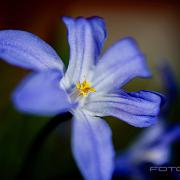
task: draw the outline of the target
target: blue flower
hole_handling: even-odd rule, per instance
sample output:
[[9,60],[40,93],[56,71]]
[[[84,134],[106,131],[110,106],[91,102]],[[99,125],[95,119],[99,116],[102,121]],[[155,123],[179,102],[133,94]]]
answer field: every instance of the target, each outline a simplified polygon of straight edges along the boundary
[[139,168],[142,165],[146,163],[151,163],[157,166],[162,165],[169,162],[171,158],[171,149],[172,143],[178,139],[180,139],[180,125],[178,124],[170,128],[167,128],[167,126],[162,119],[161,121],[145,130],[144,131],[135,141],[129,149],[123,153],[120,153],[117,157],[115,168],[115,174],[118,175],[128,175],[140,177],[143,175]]
[[160,115],[160,119],[157,124],[154,125],[143,131],[142,133],[127,150],[117,155],[116,163],[115,168],[115,173],[114,171],[115,176],[124,176],[122,175],[134,177],[138,179],[149,179],[147,176],[148,172],[143,172],[142,167],[150,163],[156,166],[161,166],[167,163],[170,163],[171,157],[171,149],[172,145],[176,140],[180,140],[180,124],[171,125],[167,122],[165,118],[169,115],[171,110],[174,109],[173,103],[177,101],[178,95],[178,91],[177,84],[175,80],[174,74],[169,64],[164,59],[158,67],[159,69],[160,77],[162,80],[162,84],[166,92],[166,97],[167,101],[166,105]]
[[103,45],[107,35],[104,21],[98,17],[94,17],[86,19],[81,17],[76,19],[65,17],[63,19],[68,31],[68,40],[70,48],[70,56],[69,65],[65,73],[63,63],[60,58],[52,48],[43,41],[34,35],[30,33],[17,30],[6,30],[0,32],[0,57],[10,64],[33,70],[34,72],[25,78],[13,93],[12,98],[14,104],[18,110],[28,113],[53,116],[62,112],[69,111],[73,113],[72,142],[72,150],[76,161],[81,172],[85,179],[102,179],[107,180],[111,178],[114,167],[114,150],[112,144],[111,130],[105,121],[100,118],[102,116],[114,116],[136,127],[145,127],[155,123],[160,107],[162,100],[162,96],[156,92],[142,91],[131,93],[127,93],[120,89],[124,85],[133,78],[138,77],[148,77],[151,75],[146,64],[146,60],[144,55],[139,49],[135,41],[129,37],[123,39],[117,42],[102,56],[100,56]]

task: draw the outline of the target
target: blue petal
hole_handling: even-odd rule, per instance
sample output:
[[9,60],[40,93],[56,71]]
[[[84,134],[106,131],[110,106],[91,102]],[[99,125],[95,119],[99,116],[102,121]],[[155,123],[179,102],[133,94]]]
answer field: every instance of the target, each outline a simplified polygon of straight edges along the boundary
[[146,152],[145,150],[143,157],[142,155],[143,159],[142,158],[143,162],[150,162],[156,165],[162,165],[169,162],[170,160],[171,151],[170,146],[166,146],[159,144],[159,145],[155,147],[150,149],[151,148],[146,149]]
[[4,31],[0,31],[0,58],[3,58],[7,63],[29,69],[37,70],[38,71],[47,69],[51,68],[52,69],[59,69],[61,72],[63,69],[63,64],[61,60],[54,50],[46,43],[42,40],[36,36],[28,32],[26,32],[18,30],[2,30]]
[[[163,122],[164,121],[159,121],[158,123],[143,131],[140,135],[129,148],[125,153],[119,153],[119,154],[116,161],[116,168],[115,168],[117,172],[120,172],[125,169],[126,170],[132,169],[131,166],[139,166],[144,163],[150,162],[156,165],[162,165],[169,162],[170,161],[171,153],[171,146],[174,141],[180,138],[180,128],[179,124],[167,131]],[[126,161],[126,166],[121,167],[124,160]]]
[[93,117],[88,115],[83,112],[76,112],[75,115],[73,122],[72,141],[73,154],[80,170],[85,179],[94,180],[110,180],[112,175],[114,162],[114,152],[113,148],[112,141],[111,131],[108,125],[101,119],[97,117]]
[[162,124],[162,121],[158,121],[157,123],[144,130],[134,141],[132,145],[130,147],[126,152],[126,158],[130,159],[128,160],[130,161],[140,163],[144,163],[141,161],[145,160],[143,161],[147,162],[143,157],[147,151],[148,153],[151,147],[152,149],[152,144],[158,140],[163,135],[165,130],[165,126],[163,122]]
[[66,24],[68,32],[68,38],[70,49],[70,59],[68,68],[66,72],[65,77],[62,82],[67,89],[76,84],[78,80],[79,81],[83,81],[86,77],[86,79],[90,79],[91,73],[96,63],[100,53],[106,37],[106,33],[104,21],[100,18],[97,17],[86,19],[80,17],[80,18],[75,19],[67,17],[63,18],[65,24]]
[[160,105],[162,101],[162,96],[161,98],[160,94],[155,94],[154,92],[146,91],[138,91],[140,92],[132,93],[127,93],[123,92],[107,94],[98,94],[98,93],[88,100],[84,107],[86,109],[95,115],[100,116],[114,116],[134,126],[141,127],[146,127],[155,123],[157,119],[156,118],[160,110]]
[[112,46],[103,56],[98,63],[92,80],[93,84],[92,84],[96,89],[98,91],[103,91],[107,92],[111,91],[115,89],[118,89],[128,82],[130,80],[135,77],[148,77],[151,75],[147,66],[145,57],[144,56],[133,39],[131,38],[123,38],[125,39],[119,41]]
[[[130,161],[129,165],[134,166],[139,166],[144,163],[150,162],[151,163],[158,163],[163,162],[163,158],[165,161],[165,157],[168,158],[169,156],[169,148],[168,148],[160,143],[159,143],[154,146],[155,142],[159,141],[159,142],[163,141],[163,136],[165,129],[165,124],[161,121],[157,121],[159,122],[150,127],[144,130],[134,141],[134,142],[124,154],[123,152],[123,159],[126,159],[129,163]],[[118,156],[117,160],[120,161],[122,158],[122,153]],[[161,139],[161,141],[158,140]]]
[[[172,145],[176,140],[180,139],[180,126],[178,125],[175,126],[175,127],[170,130],[166,131],[165,129],[162,135],[155,138],[155,140],[153,140],[157,143],[151,144],[151,148],[147,147],[146,148],[145,159],[147,162],[151,162],[155,164],[156,165],[162,165],[169,162],[171,157],[171,151]],[[149,145],[150,147],[150,144]]]
[[25,78],[19,86],[14,92],[12,97],[14,104],[19,111],[23,111],[23,112],[32,114],[41,115],[52,116],[68,110],[71,106],[65,91],[59,87],[59,82],[61,78],[60,74],[54,71],[46,71],[48,72],[35,73],[30,75]]
[[[152,163],[152,158],[155,159],[157,159],[152,157],[155,155],[155,154],[151,153],[156,151],[150,151],[152,150],[151,146],[154,142],[155,141],[161,137],[164,132],[164,123],[163,123],[160,121],[159,120],[156,124],[146,129],[135,139],[133,143],[127,150],[123,152],[119,152],[116,159],[115,169],[115,173],[118,174],[125,174],[129,173],[132,174],[136,173],[133,171],[144,163],[150,162]],[[162,154],[165,155],[165,153]],[[151,161],[150,159],[151,157]]]
[[98,17],[94,17],[96,16],[89,18],[88,17],[89,23],[90,23],[94,34],[92,35],[94,35],[94,39],[96,44],[96,48],[95,51],[96,51],[95,55],[98,56],[100,55],[98,54],[100,54],[104,44],[104,42],[107,36],[107,34],[104,20],[102,18]]
[[176,78],[174,77],[174,73],[171,66],[170,65],[167,61],[162,61],[160,65],[159,66],[160,77],[162,82],[163,87],[166,91],[166,96],[168,100],[167,102],[167,106],[165,110],[167,115],[167,113],[168,113],[171,107],[175,102],[177,97],[178,97],[178,84],[176,82]]
[[131,146],[130,151],[133,151],[131,152],[135,153],[140,151],[140,149],[143,150],[143,149],[151,147],[155,142],[159,140],[159,138],[163,137],[163,136],[165,129],[165,125],[164,123],[160,118],[159,121],[155,124],[146,129],[136,138],[134,142]]

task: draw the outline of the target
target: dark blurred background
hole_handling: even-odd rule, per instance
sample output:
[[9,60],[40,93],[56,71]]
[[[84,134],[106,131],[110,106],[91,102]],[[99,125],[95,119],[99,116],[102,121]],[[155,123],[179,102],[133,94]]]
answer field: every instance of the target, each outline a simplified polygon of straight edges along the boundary
[[[134,79],[124,88],[129,91],[136,91],[142,89],[154,90],[163,93],[168,92],[160,75],[158,67],[164,59],[170,64],[178,87],[180,75],[179,69],[180,65],[180,45],[180,2],[171,0],[167,1],[139,1],[135,2],[130,0],[124,1],[96,1],[88,1],[78,0],[74,1],[48,0],[25,0],[0,0],[0,29],[19,29],[28,31],[37,35],[53,46],[62,58],[67,66],[68,62],[69,52],[66,36],[66,30],[64,25],[61,20],[61,16],[67,15],[75,17],[79,16],[83,16],[87,17],[96,15],[104,18],[107,24],[108,38],[105,44],[105,49],[119,39],[125,36],[133,36],[137,41],[142,50],[148,56],[148,63],[154,75],[152,79],[147,80],[143,79]],[[41,128],[47,123],[49,119],[32,116],[28,116],[17,112],[12,105],[10,99],[11,93],[16,86],[28,71],[15,67],[9,65],[0,60],[0,180],[13,179],[21,168],[22,162],[33,139]],[[50,180],[71,178],[75,175],[81,177],[72,157],[70,145],[70,133],[71,127],[70,122],[64,123],[53,132],[46,141],[39,154],[37,164],[34,165],[33,179],[41,179]],[[142,130],[131,126],[121,121],[108,118],[107,120],[112,128],[113,134],[113,139],[116,150],[120,150],[125,149]],[[178,116],[179,104],[177,99],[167,117],[168,121],[174,123],[180,121]],[[173,161],[178,165],[178,159],[178,155]],[[175,146],[175,152],[178,152],[178,146]]]

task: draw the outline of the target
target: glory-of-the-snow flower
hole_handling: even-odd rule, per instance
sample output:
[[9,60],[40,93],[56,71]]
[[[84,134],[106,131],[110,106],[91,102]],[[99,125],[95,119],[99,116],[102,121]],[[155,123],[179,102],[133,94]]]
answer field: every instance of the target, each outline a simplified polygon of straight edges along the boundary
[[164,165],[165,163],[169,163],[171,158],[171,152],[172,146],[174,142],[180,139],[180,125],[176,124],[170,128],[169,128],[164,120],[160,120],[158,123],[152,126],[145,130],[127,150],[127,151],[119,153],[116,160],[115,171],[115,175],[119,175],[126,176],[126,175],[139,178],[140,180],[141,175],[143,178],[143,170],[142,166],[146,164],[147,163],[152,163],[153,165],[160,166]]
[[68,68],[64,72],[64,65],[60,58],[50,46],[36,36],[27,32],[16,30],[8,30],[0,31],[0,57],[10,64],[33,70],[33,73],[26,77],[13,93],[12,98],[14,104],[17,109],[24,112],[33,114],[53,116],[62,112],[69,111],[74,115],[72,123],[72,149],[74,157],[82,174],[85,179],[102,179],[106,180],[111,179],[114,166],[114,150],[112,145],[111,130],[105,121],[100,118],[102,116],[114,116],[134,126],[141,127],[145,127],[155,123],[160,107],[162,101],[162,97],[159,93],[147,91],[142,91],[130,93],[124,92],[121,88],[131,79],[137,77],[149,77],[150,73],[146,64],[145,57],[138,47],[135,41],[129,37],[123,39],[117,42],[111,47],[107,51],[104,55],[100,56],[101,50],[107,35],[104,20],[98,17],[94,17],[86,19],[81,17],[76,19],[68,17],[62,18],[68,30],[68,40],[70,48],[70,58]]

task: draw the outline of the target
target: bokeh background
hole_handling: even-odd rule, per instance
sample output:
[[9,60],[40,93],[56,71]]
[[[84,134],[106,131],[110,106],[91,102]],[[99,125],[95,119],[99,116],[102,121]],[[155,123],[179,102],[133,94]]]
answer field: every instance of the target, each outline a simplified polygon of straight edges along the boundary
[[[104,50],[114,42],[125,36],[133,36],[137,41],[142,50],[147,56],[149,65],[154,75],[152,79],[134,79],[123,88],[129,91],[136,91],[142,89],[154,90],[163,93],[167,93],[163,78],[160,74],[158,66],[166,59],[172,69],[177,86],[179,88],[180,74],[179,70],[180,64],[180,2],[171,0],[167,1],[159,0],[145,1],[116,1],[112,0],[106,1],[99,0],[93,1],[73,0],[75,1],[49,0],[0,0],[0,29],[19,29],[31,32],[37,35],[53,46],[67,65],[68,63],[69,51],[66,36],[66,29],[60,18],[65,15],[74,17],[81,16],[87,17],[96,15],[104,18],[107,24],[108,38],[105,44]],[[15,67],[9,65],[0,60],[0,180],[14,179],[21,167],[22,162],[33,139],[41,128],[50,120],[48,118],[36,117],[23,114],[16,111],[12,105],[10,99],[11,93],[18,83],[28,72],[28,71]],[[33,179],[53,180],[58,179],[72,179],[76,176],[80,179],[82,179],[71,154],[70,139],[71,122],[66,122],[56,129],[47,139],[39,154],[37,162],[34,166]],[[112,128],[113,134],[113,140],[116,150],[124,150],[142,130],[131,126],[119,120],[108,118],[106,119]],[[171,123],[180,122],[179,115],[179,103],[178,96],[172,105],[170,112],[166,117]],[[173,152],[174,155],[172,160],[175,165],[180,165],[180,154],[178,157],[179,145],[178,141],[174,146]]]

